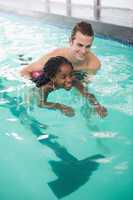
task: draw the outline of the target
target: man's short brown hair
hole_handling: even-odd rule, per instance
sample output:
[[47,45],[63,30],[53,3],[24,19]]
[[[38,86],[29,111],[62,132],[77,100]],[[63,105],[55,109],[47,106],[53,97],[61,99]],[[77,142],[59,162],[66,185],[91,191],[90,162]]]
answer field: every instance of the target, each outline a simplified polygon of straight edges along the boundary
[[93,37],[94,36],[94,32],[90,23],[84,21],[80,21],[82,22],[77,23],[72,30],[71,35],[71,40],[73,40],[75,36],[78,31],[82,33],[84,35],[90,36]]

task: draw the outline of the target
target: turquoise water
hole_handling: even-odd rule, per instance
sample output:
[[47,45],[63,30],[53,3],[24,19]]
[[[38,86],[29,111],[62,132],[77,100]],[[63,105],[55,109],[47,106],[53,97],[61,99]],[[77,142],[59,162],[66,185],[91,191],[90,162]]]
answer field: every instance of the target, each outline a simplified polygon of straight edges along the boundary
[[[92,49],[99,57],[102,63],[102,68],[88,87],[96,95],[98,99],[108,110],[108,116],[104,119],[100,119],[88,106],[82,97],[80,97],[74,89],[67,91],[62,90],[51,93],[49,99],[55,101],[62,102],[67,105],[71,106],[75,109],[76,115],[71,118],[65,116],[58,111],[53,111],[38,108],[33,98],[32,105],[28,99],[29,90],[30,92],[33,85],[24,82],[24,80],[19,78],[18,72],[22,63],[31,62],[29,58],[36,59],[46,52],[53,48],[67,46],[70,30],[65,27],[63,28],[50,24],[45,23],[43,20],[36,20],[28,17],[16,16],[11,14],[1,13],[0,16],[0,114],[0,183],[0,200],[44,200],[55,200],[61,198],[65,200],[89,200],[115,200],[119,199],[124,200],[131,200],[133,197],[132,185],[133,154],[133,108],[132,104],[133,100],[133,67],[132,69],[133,58],[132,54],[133,48],[123,45],[113,41],[96,38]],[[37,137],[45,133],[49,135],[49,138],[38,142]],[[23,54],[25,60],[20,60],[19,54]]]

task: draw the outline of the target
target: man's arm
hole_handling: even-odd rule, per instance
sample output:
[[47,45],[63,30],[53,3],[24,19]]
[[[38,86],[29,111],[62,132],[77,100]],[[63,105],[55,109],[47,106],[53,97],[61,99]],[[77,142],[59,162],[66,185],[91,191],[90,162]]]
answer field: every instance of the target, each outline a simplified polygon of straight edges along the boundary
[[48,59],[49,57],[46,55],[40,58],[40,59],[36,61],[31,64],[24,67],[23,68],[20,72],[21,76],[28,77],[26,78],[31,78],[32,76],[32,72],[37,71],[42,71],[43,67],[45,63]]
[[60,56],[64,56],[65,48],[60,48],[56,49],[48,53],[43,56],[38,60],[27,66],[22,69],[20,73],[21,73],[21,76],[24,76],[28,78],[31,78],[32,74],[32,72],[38,71],[42,71],[45,64],[51,57]]

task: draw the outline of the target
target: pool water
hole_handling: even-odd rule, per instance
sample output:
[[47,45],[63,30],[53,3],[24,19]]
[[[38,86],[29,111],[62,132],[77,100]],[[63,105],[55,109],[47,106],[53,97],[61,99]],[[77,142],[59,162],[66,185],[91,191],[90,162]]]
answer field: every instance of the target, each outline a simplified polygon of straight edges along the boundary
[[[51,200],[61,199],[68,200],[89,200],[115,200],[119,199],[124,200],[131,200],[133,197],[132,184],[133,186],[133,155],[133,108],[132,104],[133,100],[133,69],[132,65],[133,61],[133,48],[110,40],[106,40],[96,37],[92,49],[98,56],[102,63],[102,67],[88,87],[96,96],[101,103],[108,109],[108,116],[103,119],[99,118],[85,101],[73,88],[71,91],[58,90],[50,94],[49,99],[53,101],[61,102],[74,108],[76,113],[74,117],[69,117],[65,116],[58,111],[38,108],[34,99],[28,100],[28,93],[33,90],[30,82],[26,82],[18,76],[18,72],[22,64],[29,63],[40,57],[43,54],[54,48],[67,46],[71,30],[66,27],[60,27],[57,25],[45,23],[42,19],[38,20],[28,17],[17,16],[12,14],[2,13],[0,15],[0,119],[0,200],[44,200],[42,199]],[[40,141],[36,138],[43,134],[49,134],[48,138]]]

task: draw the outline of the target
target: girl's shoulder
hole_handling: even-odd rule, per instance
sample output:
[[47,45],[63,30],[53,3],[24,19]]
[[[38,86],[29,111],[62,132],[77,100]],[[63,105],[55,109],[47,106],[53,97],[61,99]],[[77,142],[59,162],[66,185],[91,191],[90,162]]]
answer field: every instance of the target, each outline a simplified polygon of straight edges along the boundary
[[41,90],[45,92],[48,92],[54,90],[54,83],[53,85],[52,81],[49,82],[43,86],[40,87],[40,91]]

